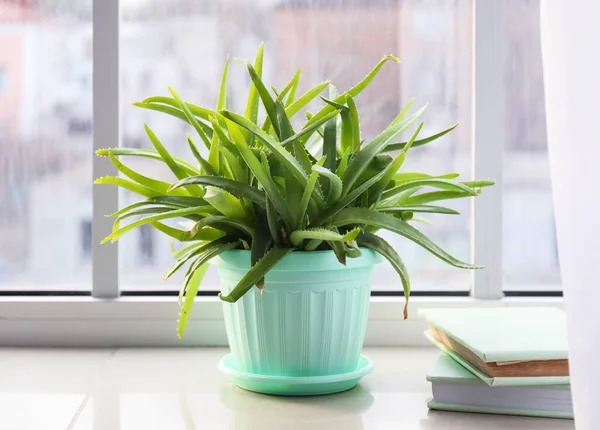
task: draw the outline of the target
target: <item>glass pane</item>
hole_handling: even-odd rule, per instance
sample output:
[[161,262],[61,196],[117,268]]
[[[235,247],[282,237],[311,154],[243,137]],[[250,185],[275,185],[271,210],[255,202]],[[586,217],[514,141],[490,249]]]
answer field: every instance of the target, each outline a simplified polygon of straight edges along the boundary
[[[132,108],[130,103],[148,96],[168,94],[167,86],[171,85],[188,100],[211,107],[215,105],[220,76],[225,57],[252,59],[260,42],[265,41],[265,81],[281,89],[299,67],[303,69],[299,93],[328,78],[342,91],[359,81],[385,54],[392,53],[400,57],[402,64],[386,64],[374,83],[357,98],[364,138],[369,139],[386,126],[410,98],[415,97],[415,108],[429,102],[423,136],[460,122],[459,129],[428,148],[415,149],[406,164],[405,171],[421,170],[437,174],[455,172],[469,176],[470,134],[470,112],[471,0],[388,1],[382,0],[365,0],[316,2],[305,0],[284,1],[182,2],[171,0],[149,3],[136,0],[122,0],[121,79],[123,110],[123,145],[148,147],[142,123],[148,122],[168,148],[189,158],[185,134],[193,132],[183,122],[155,113]],[[149,230],[150,240],[142,238],[143,232],[132,232],[121,250],[122,289],[178,288],[179,278],[168,284],[159,284],[160,275],[170,264],[168,240]],[[386,235],[403,256],[411,271],[415,290],[468,290],[470,273],[446,266],[416,246],[392,235]],[[469,202],[449,203],[461,210],[462,216],[432,217],[433,225],[415,224],[449,251],[464,259],[469,257]],[[239,111],[244,108],[250,79],[240,64],[232,62],[230,66],[229,85],[231,107]],[[377,267],[374,285],[379,290],[401,290],[401,285],[398,277],[388,264]],[[216,287],[218,281],[213,272],[209,274],[203,288]],[[154,162],[140,162],[149,173],[158,168]],[[143,241],[152,245],[151,254],[143,250]]]
[[540,38],[539,0],[529,0],[516,3],[507,8],[505,29],[507,48],[505,76],[506,96],[506,137],[504,159],[503,205],[504,209],[504,284],[507,291],[523,290],[546,291],[562,290],[558,260],[551,187],[548,162],[543,77]]
[[90,290],[91,275],[92,105],[92,49],[91,0],[67,2],[52,0],[0,0],[0,290]]

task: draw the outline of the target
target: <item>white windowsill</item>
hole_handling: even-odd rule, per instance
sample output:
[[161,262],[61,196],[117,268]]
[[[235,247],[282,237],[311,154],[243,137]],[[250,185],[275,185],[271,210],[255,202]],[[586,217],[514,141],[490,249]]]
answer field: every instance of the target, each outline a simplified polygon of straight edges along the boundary
[[[118,299],[106,300],[87,297],[0,297],[0,345],[11,346],[79,346],[102,347],[141,346],[227,346],[227,341],[220,300],[215,297],[198,298],[192,311],[184,339],[178,339],[175,332],[178,315],[178,306],[176,297],[122,297]],[[402,314],[404,299],[400,297],[372,297],[365,342],[365,346],[421,346],[429,344],[423,335],[426,325],[418,316],[418,308],[454,307],[552,306],[563,308],[563,298],[506,298],[499,300],[479,300],[469,297],[413,297],[409,304],[409,320],[403,321]]]
[[424,348],[365,348],[363,352],[374,364],[374,371],[362,379],[359,386],[346,392],[333,395],[307,397],[282,397],[257,394],[236,387],[230,379],[216,370],[219,360],[230,351],[224,348],[66,349],[0,349],[2,392],[2,428],[95,430],[164,429],[168,430],[197,429],[223,430],[230,429],[262,430],[296,429],[319,430],[328,429],[351,430],[399,429],[406,430],[482,430],[528,429],[533,430],[574,430],[573,420],[563,420],[433,411],[427,409],[426,403],[432,392],[426,376],[439,352],[434,347]]

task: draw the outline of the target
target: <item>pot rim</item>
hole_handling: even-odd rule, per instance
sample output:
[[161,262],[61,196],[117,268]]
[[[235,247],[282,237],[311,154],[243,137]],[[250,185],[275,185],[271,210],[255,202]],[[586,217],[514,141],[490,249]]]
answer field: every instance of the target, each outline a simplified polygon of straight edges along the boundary
[[[273,267],[270,271],[286,271],[295,272],[307,270],[314,271],[332,271],[373,266],[383,261],[383,256],[368,248],[360,247],[362,255],[356,258],[347,258],[345,266],[340,263],[332,250],[306,251],[294,251],[287,255]],[[250,270],[250,250],[245,250],[236,249],[225,251],[210,261],[217,266],[229,269],[246,270]]]

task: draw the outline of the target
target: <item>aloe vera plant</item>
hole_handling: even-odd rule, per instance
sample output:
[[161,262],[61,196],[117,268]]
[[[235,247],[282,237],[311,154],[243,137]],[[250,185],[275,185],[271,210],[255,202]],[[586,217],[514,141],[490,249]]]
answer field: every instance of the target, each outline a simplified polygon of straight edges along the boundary
[[[98,156],[109,156],[122,176],[98,178],[95,183],[117,185],[140,195],[141,200],[110,215],[115,219],[113,231],[103,241],[115,241],[134,228],[147,224],[186,245],[175,254],[176,260],[164,275],[165,280],[179,270],[187,269],[179,296],[181,311],[177,334],[183,335],[188,316],[208,261],[226,250],[245,249],[250,251],[252,267],[234,289],[220,299],[233,303],[255,286],[262,290],[266,273],[291,251],[332,250],[341,264],[361,254],[361,247],[370,248],[386,258],[398,273],[408,303],[410,284],[408,272],[400,256],[377,232],[382,229],[394,232],[419,245],[450,265],[466,269],[479,268],[454,258],[410,224],[418,213],[457,214],[455,210],[433,203],[449,199],[477,196],[482,188],[494,184],[491,180],[460,182],[455,174],[437,176],[400,170],[409,150],[429,143],[449,133],[455,126],[425,138],[418,137],[424,123],[416,124],[425,107],[409,115],[410,102],[378,137],[366,139],[361,134],[358,108],[354,99],[368,86],[386,62],[399,62],[394,56],[385,56],[359,83],[342,94],[325,97],[322,93],[330,84],[326,81],[298,96],[299,70],[283,89],[268,88],[262,79],[263,47],[261,43],[254,65],[243,61],[252,82],[244,115],[233,112],[227,108],[227,61],[224,70],[216,106],[212,109],[188,103],[171,87],[171,97],[151,97],[133,105],[167,114],[188,123],[197,137],[187,136],[191,159],[185,160],[172,156],[148,125],[144,126],[154,149],[107,148],[97,151]],[[141,175],[119,161],[129,156],[150,158],[165,164],[174,175],[173,182],[164,182]],[[308,104],[321,97],[323,106],[315,113],[306,113],[306,122],[300,127],[293,127],[292,121]],[[177,218],[188,220],[186,229],[175,228],[163,222]],[[417,125],[407,142],[399,142],[399,136],[413,125]],[[266,115],[264,121],[259,121],[261,105]],[[132,217],[139,217],[126,225],[122,222]]]

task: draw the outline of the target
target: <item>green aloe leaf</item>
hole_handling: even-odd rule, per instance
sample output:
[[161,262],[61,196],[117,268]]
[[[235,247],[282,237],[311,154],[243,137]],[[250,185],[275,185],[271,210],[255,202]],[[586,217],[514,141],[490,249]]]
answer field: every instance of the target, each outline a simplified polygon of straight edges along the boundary
[[223,147],[219,149],[226,159],[229,165],[233,172],[234,178],[239,182],[246,184],[248,184],[248,172],[245,164],[242,164],[239,154],[237,155],[232,152],[226,147]]
[[[154,214],[165,213],[177,209],[176,207],[166,207],[147,207],[140,209],[130,211],[115,218],[120,222],[125,219],[135,216]],[[186,218],[194,220],[199,220],[203,216],[194,214],[186,216]]]
[[[355,97],[359,94],[370,84],[384,64],[388,61],[393,61],[399,63],[399,60],[395,57],[391,55],[386,55],[367,75],[365,78],[356,85],[335,99],[334,101],[338,103],[344,103],[348,95]],[[326,105],[309,120],[310,123],[318,120],[335,109],[332,105]]]
[[218,98],[216,111],[219,111],[223,109],[227,109],[228,105],[227,94],[227,83],[228,75],[229,55],[228,55],[225,63],[222,75]]
[[251,250],[251,265],[253,265],[259,261],[266,253],[271,246],[273,242],[270,232],[268,222],[266,211],[262,210],[258,210],[256,218],[256,227],[253,238]]
[[423,124],[422,122],[417,128],[411,137],[404,149],[397,156],[386,170],[386,174],[382,176],[381,180],[371,188],[368,204],[370,206],[380,199],[382,193],[388,186],[404,162],[408,151],[422,128]]
[[343,176],[344,188],[344,194],[349,192],[360,175],[367,167],[373,158],[379,154],[389,143],[393,139],[416,121],[427,107],[425,106],[414,114],[407,118],[399,121],[395,120],[384,132],[370,142],[358,153],[354,154]]
[[[352,150],[354,138],[353,133],[355,127],[352,122],[352,117],[349,108],[344,105],[328,99],[321,97],[322,100],[336,109],[340,111],[341,121],[342,119],[342,124],[340,142],[340,148],[343,153],[348,150]],[[358,137],[359,143],[360,141],[360,137]]]
[[183,286],[180,294],[183,300],[181,304],[179,318],[177,324],[177,334],[180,339],[184,336],[190,312],[194,302],[194,300],[197,295],[200,285],[209,266],[206,263],[196,268],[191,274],[189,278]]
[[[154,150],[128,148],[108,148],[96,150],[96,154],[99,156],[108,156],[110,153],[114,156],[135,156],[157,160],[164,162],[160,154]],[[190,175],[196,175],[201,174],[199,170],[184,160],[176,157],[172,157],[173,161],[185,172]]]
[[104,184],[115,185],[133,192],[148,198],[149,197],[153,197],[161,195],[159,192],[153,190],[128,180],[118,177],[106,176],[96,179],[93,184]]
[[[304,189],[297,213],[296,229],[303,229],[306,225],[307,212],[309,207],[310,198],[312,195],[318,179],[319,175],[317,171],[313,170],[309,178],[307,185]],[[313,169],[316,167],[321,166],[325,160],[324,156]]]
[[199,288],[201,282],[207,269],[207,262],[216,256],[225,251],[239,246],[239,241],[223,244],[218,247],[200,255],[190,266],[183,282],[179,297],[180,305],[180,314],[177,331],[179,338],[183,337],[186,327],[189,315]]
[[343,210],[330,220],[331,225],[335,226],[360,225],[374,226],[394,232],[412,241],[425,249],[440,259],[455,267],[467,269],[478,269],[482,268],[459,260],[449,254],[418,230],[401,220],[389,215],[371,209],[354,207],[356,208],[347,208]]
[[246,183],[248,179],[247,176],[247,168],[239,161],[239,152],[236,147],[227,136],[219,123],[220,122],[225,123],[225,118],[221,115],[217,113],[218,120],[212,117],[210,119],[211,123],[214,127],[215,133],[218,137],[220,141],[219,152],[225,159],[221,164],[230,169],[234,176],[238,181]]
[[[412,144],[412,147],[422,146],[434,141],[447,134],[456,128],[459,124],[456,124],[434,135],[419,140],[415,140]],[[393,151],[400,150],[404,149],[408,142],[403,142],[399,143],[396,143],[388,145],[383,152],[388,152]]]
[[410,219],[408,219],[404,220],[404,214],[408,214],[412,214],[412,212],[404,212],[402,216],[402,218],[404,221],[409,221],[418,222],[426,224],[432,224],[431,221],[425,218],[412,215],[410,217]]
[[166,213],[158,214],[146,217],[125,226],[112,233],[103,239],[101,243],[105,243],[109,241],[115,242],[117,240],[124,234],[140,226],[151,222],[180,217],[184,217],[188,215],[197,214],[201,213],[202,209],[195,208],[186,208],[174,210]]
[[[468,197],[472,194],[461,191],[434,191],[432,192],[424,193],[408,197],[402,200],[402,205],[408,206],[417,205],[421,205],[437,201]],[[414,190],[408,190],[408,192],[412,192]]]
[[[219,135],[216,130],[211,140],[209,150],[208,161],[218,173],[223,173],[224,169],[220,166]],[[217,112],[227,107],[227,79],[229,60],[229,55],[226,60],[221,80],[216,110]],[[209,120],[213,126],[213,130],[216,128],[214,116],[209,116]]]
[[395,173],[393,180],[395,181],[396,185],[418,179],[432,178],[447,179],[454,179],[460,176],[458,173],[452,173],[441,175],[429,175],[424,173],[412,172],[405,172],[401,173]]
[[[110,215],[108,217],[117,219],[114,225],[114,230],[118,229],[119,222],[122,220],[132,216],[148,213],[161,213],[166,211],[183,207],[194,207],[198,210],[198,214],[207,215],[218,213],[215,209],[210,206],[202,199],[191,197],[165,196],[159,196],[129,205]],[[180,241],[187,240],[188,236],[188,232],[172,228],[159,223],[149,223],[154,227],[168,235]],[[151,206],[153,210],[149,210],[141,212],[135,209],[145,206]],[[193,220],[197,220],[199,215],[187,215],[186,217]],[[165,210],[154,210],[158,206]]]
[[[153,202],[151,199],[146,200],[129,205],[106,217],[112,218],[125,219],[132,216],[150,213],[160,213],[183,207],[174,204]],[[204,205],[195,205],[194,207],[198,209],[199,213],[209,215],[218,212],[204,201]],[[142,207],[144,209],[138,209]],[[139,211],[143,210],[143,212]]]
[[462,184],[471,188],[479,188],[491,186],[495,185],[495,181],[490,179],[486,179],[488,180],[481,180],[467,181],[461,182]]
[[[181,230],[167,225],[163,223],[157,222],[150,222],[149,224],[154,228],[159,231],[167,235],[180,242],[183,242],[187,240],[189,236],[189,231],[185,230]],[[215,237],[215,239],[222,236],[222,235]]]
[[374,157],[363,171],[359,177],[356,182],[358,184],[362,183],[370,178],[377,173],[388,168],[394,160],[390,155],[384,154],[379,154]]
[[413,189],[420,189],[421,187],[428,186],[442,189],[450,191],[459,191],[471,196],[475,196],[479,194],[477,190],[460,183],[445,179],[433,178],[425,178],[406,182],[392,188],[384,192],[380,201],[379,206],[395,206],[402,203],[402,198],[398,199],[397,196],[402,192]]
[[[277,100],[281,101],[283,103],[286,96],[288,96],[285,102],[284,106],[288,106],[289,94],[293,92],[292,101],[295,96],[295,91],[296,91],[300,76],[300,69],[298,69],[296,73],[292,79],[277,96]],[[270,118],[267,116],[263,125],[262,130],[268,133],[271,131],[272,125]],[[256,120],[252,122],[257,123]]]
[[361,144],[360,133],[360,124],[358,112],[356,105],[352,96],[348,95],[346,98],[346,103],[349,109],[351,119],[352,133],[352,151],[357,152],[360,148]]
[[166,194],[182,196],[188,196],[191,194],[187,191],[182,189],[180,190],[169,190],[172,184],[166,182],[153,179],[140,174],[122,163],[113,155],[109,153],[109,157],[118,170],[125,175],[134,181],[147,188],[157,192],[159,194]]
[[[324,167],[335,173],[337,166],[337,116],[335,116],[325,123],[323,135],[323,156],[326,156]],[[323,193],[327,194],[329,191],[329,181],[322,181]]]
[[[291,118],[298,112],[307,105],[313,100],[329,85],[330,81],[326,81],[317,85],[310,89],[286,107],[286,113],[289,118]],[[324,113],[322,117],[331,112],[336,109],[333,109],[329,111]],[[315,122],[321,118],[316,118],[314,122]]]
[[171,254],[173,258],[177,259],[184,255],[184,254],[188,254],[192,252],[194,250],[206,244],[205,242],[195,242],[191,244],[183,246],[182,248],[178,249],[177,250],[175,246],[171,241],[170,246],[170,248]]
[[[293,175],[302,187],[306,187],[308,180],[308,175],[295,157],[284,148],[283,144],[294,139],[294,135],[288,140],[281,143],[277,142],[254,124],[251,123],[243,117],[228,111],[222,111],[223,116],[235,124],[247,129],[258,137],[272,153],[275,158],[284,165],[287,170]],[[316,188],[312,195],[319,206],[323,207],[325,203]],[[277,203],[273,201],[275,205]]]
[[[285,108],[280,100],[275,100],[275,107],[276,115],[279,126],[281,140],[284,141],[291,138],[295,135],[290,121],[285,112]],[[302,143],[297,139],[293,141],[293,153],[296,159],[305,172],[310,172],[312,166],[312,162],[310,157]],[[288,180],[292,187],[296,187],[296,184]],[[301,195],[301,190],[299,194]]]
[[234,113],[227,111],[222,112],[222,114],[233,123],[247,129],[258,137],[273,154],[299,182],[301,186],[305,186],[308,180],[308,175],[293,155],[286,150],[280,143],[276,141],[266,134],[259,128],[244,118]]
[[215,228],[220,230],[225,231],[235,237],[239,236],[240,231],[244,235],[250,237],[254,236],[254,227],[246,222],[242,220],[228,217],[228,216],[215,215],[204,218],[197,222],[190,233],[190,239],[196,236],[197,233],[207,226]]
[[138,208],[144,206],[152,205],[154,206],[155,204],[146,200],[143,201],[134,203],[127,206],[109,215],[106,215],[106,217],[111,218],[116,218],[130,211]]
[[200,166],[203,170],[205,174],[213,176],[218,176],[218,173],[207,160],[204,159],[198,150],[195,144],[189,135],[187,137],[189,147],[192,153],[197,160]]
[[227,123],[227,127],[231,136],[241,155],[245,162],[265,191],[268,197],[271,201],[277,212],[286,223],[293,226],[293,218],[288,209],[286,202],[281,195],[277,187],[270,174],[266,172],[261,163],[250,149],[247,144],[237,124],[230,119]]
[[247,198],[251,200],[255,203],[263,207],[266,207],[266,199],[264,193],[255,187],[233,180],[219,177],[207,176],[196,176],[187,178],[172,185],[173,189],[181,187],[190,184],[194,184],[217,187],[222,189],[240,198]]
[[313,171],[317,172],[328,180],[328,194],[326,199],[328,204],[332,204],[340,198],[342,191],[343,186],[342,181],[337,175],[326,168],[316,165],[312,167]]
[[[141,103],[148,104],[162,104],[170,106],[179,109],[179,104],[174,98],[162,96],[152,96],[154,97],[149,97],[143,100]],[[208,121],[209,116],[213,116],[215,112],[209,109],[196,105],[186,102],[186,105],[193,115]]]
[[[259,107],[259,97],[256,85],[252,82],[249,94],[245,113],[245,117],[253,123],[257,123]],[[264,43],[261,42],[255,60],[254,64],[254,68],[258,76],[262,78],[262,74],[264,51]],[[249,146],[252,146],[254,137],[253,135],[249,135],[250,139],[248,142]]]
[[282,246],[284,243],[281,236],[281,232],[282,222],[280,217],[277,213],[275,208],[271,200],[267,197],[266,211],[268,224],[271,235],[276,246]]
[[360,185],[335,203],[330,206],[315,219],[310,225],[319,226],[328,221],[329,219],[349,205],[366,191],[382,177],[387,171],[383,170],[378,173]]
[[206,192],[204,198],[208,203],[224,215],[230,218],[238,220],[242,220],[246,218],[246,213],[240,199],[221,188],[213,187],[210,186],[206,188]]
[[[288,107],[295,101],[296,94],[301,74],[301,69],[298,69],[288,85],[284,89],[281,94],[283,98],[287,92],[287,97],[285,101],[285,106]],[[289,112],[285,112],[288,114],[289,116]]]
[[277,96],[277,100],[280,100],[286,107],[287,103],[287,97],[291,91],[295,91],[299,82],[300,74],[302,70],[298,69],[292,78],[279,94]]
[[[318,122],[314,123],[309,126],[305,127],[297,133],[287,139],[286,139],[279,143],[257,126],[241,116],[229,111],[219,112],[226,118],[245,129],[250,131],[274,153],[280,153],[282,149],[285,150],[287,145],[292,143],[321,126],[325,122],[335,116],[339,112],[335,111],[324,117]],[[289,152],[286,153],[292,158]]]
[[390,244],[378,236],[367,232],[361,232],[357,238],[357,242],[360,246],[364,246],[371,249],[386,258],[399,275],[402,283],[405,298],[404,319],[407,319],[408,315],[407,307],[410,294],[410,279],[407,269],[399,255]]
[[437,213],[442,214],[457,215],[461,213],[450,208],[440,206],[428,205],[414,205],[412,206],[407,206],[387,207],[377,209],[381,212],[407,212],[405,211],[420,213]]
[[221,142],[222,146],[218,149],[226,148],[232,151],[236,151],[235,145],[233,143],[228,137],[225,132],[221,124],[225,124],[225,120],[223,116],[218,112],[215,117],[209,117],[211,124],[214,128],[215,133]]
[[232,303],[234,303],[255,285],[258,284],[273,267],[288,254],[293,251],[293,248],[285,248],[273,247],[252,267],[233,289],[229,294],[225,295],[219,294],[221,300]]
[[328,241],[327,243],[329,246],[333,251],[336,257],[340,263],[341,264],[345,266],[346,264],[346,259],[347,255],[346,252],[346,247],[344,243],[339,241]]
[[362,251],[358,248],[358,244],[354,241],[349,244],[345,244],[345,248],[346,256],[349,258],[357,258],[361,256],[362,255]]
[[339,177],[344,177],[347,166],[348,161],[351,154],[351,150],[349,149],[343,153],[337,168],[336,173]]
[[208,137],[201,127],[200,122],[192,113],[185,103],[178,94],[172,87],[168,87],[169,90],[173,97],[179,105],[187,120],[193,127],[196,131],[207,148],[207,149],[211,149],[211,145],[210,141]]
[[237,241],[235,240],[237,239],[225,236],[205,244],[199,245],[195,244],[188,247],[188,251],[181,254],[171,266],[167,269],[163,275],[163,281],[167,280],[192,258],[199,256],[200,254],[209,252],[222,246],[221,245]]
[[158,196],[147,199],[147,201],[156,204],[160,204],[177,206],[182,207],[190,207],[207,206],[208,204],[204,199],[196,197],[188,196]]
[[339,234],[338,232],[323,228],[311,228],[313,229],[301,230],[297,230],[291,233],[290,238],[292,245],[296,247],[301,247],[303,240],[310,239],[326,241],[334,241],[349,242],[354,241],[360,232],[360,228],[356,228],[343,235]]
[[415,100],[411,98],[403,108],[392,123],[392,124],[396,124],[400,122],[405,116],[408,112],[412,106]]
[[226,235],[225,232],[220,229],[215,228],[207,226],[203,228],[198,230],[193,236],[189,236],[183,242],[196,241],[211,241],[217,239]]
[[[164,162],[178,179],[183,179],[189,176],[187,172],[177,163],[175,161],[170,154],[162,144],[147,124],[145,124],[145,129],[147,134],[156,150]],[[200,187],[191,185],[187,188],[192,194],[197,196],[202,197],[204,193]]]
[[[253,266],[266,254],[273,244],[273,239],[271,236],[266,212],[262,210],[257,212],[255,228],[254,234],[252,238],[251,251],[251,266]],[[261,292],[264,287],[264,278],[256,284]]]
[[288,144],[296,142],[297,140],[301,140],[305,141],[307,136],[309,136],[316,130],[329,120],[337,116],[340,111],[336,110],[325,116],[318,121],[304,127],[297,133],[281,142],[281,146],[286,147]]
[[219,230],[208,227],[198,231],[194,237],[190,238],[190,230],[181,230],[167,225],[160,222],[151,222],[148,224],[165,234],[181,242],[198,241],[212,241],[224,236],[226,234]]
[[[161,112],[177,118],[191,125],[186,114],[182,110],[177,107],[156,103],[137,102],[132,104],[134,106],[150,110]],[[203,121],[199,119],[194,114],[199,125],[208,138],[212,138],[212,130],[210,126]],[[185,103],[189,109],[190,104]]]
[[[249,62],[243,62],[245,65],[253,83],[256,88],[263,105],[279,139],[282,140],[281,130],[277,116],[275,102],[259,75]],[[255,122],[247,121],[254,125],[258,129],[260,129]]]

